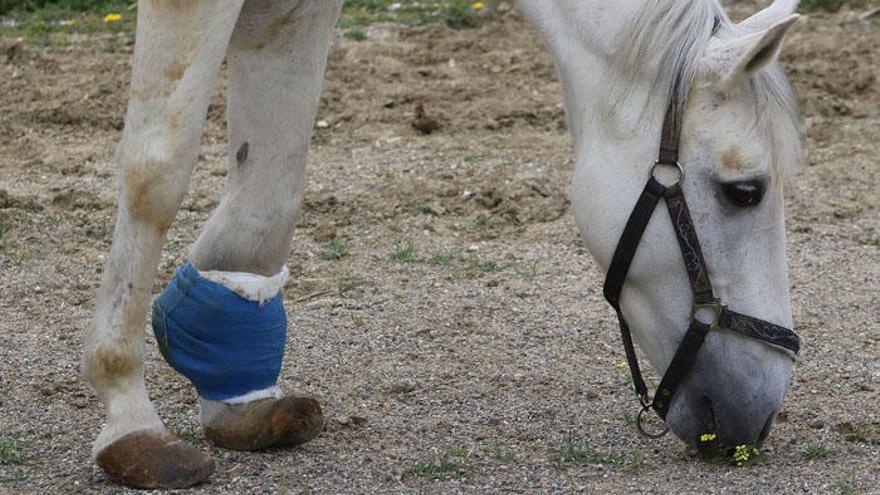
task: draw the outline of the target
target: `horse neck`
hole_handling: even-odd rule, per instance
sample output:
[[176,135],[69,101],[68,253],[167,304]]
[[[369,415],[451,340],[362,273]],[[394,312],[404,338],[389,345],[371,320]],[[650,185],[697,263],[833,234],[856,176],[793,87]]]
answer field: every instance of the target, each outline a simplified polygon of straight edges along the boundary
[[578,162],[590,163],[610,153],[619,158],[614,161],[640,159],[644,157],[650,160],[656,157],[666,106],[666,98],[661,95],[653,95],[650,80],[627,81],[610,70],[599,60],[588,61],[589,57],[584,57],[576,61],[566,63],[565,68],[559,71],[566,111],[567,123],[574,142]]

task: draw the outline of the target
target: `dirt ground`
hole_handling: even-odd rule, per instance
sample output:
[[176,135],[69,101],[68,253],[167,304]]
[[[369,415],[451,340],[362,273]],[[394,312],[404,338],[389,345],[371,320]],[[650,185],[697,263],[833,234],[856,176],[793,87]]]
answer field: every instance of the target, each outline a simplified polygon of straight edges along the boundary
[[[880,26],[854,12],[808,16],[792,33],[782,58],[803,110],[807,162],[787,188],[789,257],[796,328],[806,339],[790,392],[761,464],[739,468],[691,459],[678,439],[645,440],[630,425],[637,404],[628,389],[616,322],[601,298],[601,276],[579,238],[567,200],[573,161],[552,63],[537,34],[513,10],[475,30],[454,31],[439,25],[417,28],[381,25],[368,28],[369,41],[335,40],[313,145],[306,205],[289,261],[292,278],[285,290],[290,329],[281,386],[319,397],[328,418],[326,432],[302,449],[240,454],[211,447],[199,431],[194,389],[162,361],[147,325],[147,380],[151,395],[170,429],[211,454],[219,464],[215,476],[191,493],[880,493],[880,358],[880,217],[878,213],[878,157],[880,153]],[[89,461],[89,449],[103,422],[103,408],[78,375],[82,334],[88,326],[113,223],[115,200],[113,151],[122,126],[132,39],[92,36],[64,48],[41,48],[0,37],[0,418],[0,438],[24,455],[22,462],[0,463],[0,493],[124,493]],[[167,283],[221,194],[226,166],[223,81],[213,99],[199,164],[160,263],[156,292]],[[428,136],[412,128],[419,104],[439,127]],[[342,259],[327,259],[324,238],[334,233],[349,250]],[[559,451],[569,446],[588,452],[583,462],[559,466]],[[823,446],[829,450],[809,458],[803,452]]]

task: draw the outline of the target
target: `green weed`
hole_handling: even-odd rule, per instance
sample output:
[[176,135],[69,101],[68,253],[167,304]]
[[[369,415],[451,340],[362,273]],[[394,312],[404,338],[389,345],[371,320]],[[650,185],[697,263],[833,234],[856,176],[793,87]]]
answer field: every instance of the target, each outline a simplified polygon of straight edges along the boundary
[[346,271],[337,280],[337,290],[340,297],[345,297],[348,292],[352,290],[368,284],[368,280],[364,278]]
[[435,216],[440,216],[440,214],[430,206],[421,206],[416,208],[416,212],[423,215]]
[[844,432],[844,439],[849,442],[854,442],[867,443],[874,432],[873,426],[867,425],[856,425],[858,426],[853,426],[851,430]]
[[396,251],[392,252],[388,258],[392,261],[408,264],[415,264],[424,261],[417,257],[415,253],[416,249],[413,243],[409,242],[404,246],[399,246]]
[[850,470],[847,475],[847,477],[837,482],[836,487],[845,495],[854,495],[862,493],[862,488],[858,486],[854,469]]
[[358,42],[367,40],[367,33],[360,29],[354,28],[345,32],[345,37],[354,41],[358,41]]
[[108,222],[106,218],[102,218],[98,224],[87,228],[85,232],[86,236],[99,240],[106,241],[111,239],[113,231],[113,227]]
[[515,452],[511,450],[504,449],[500,444],[496,444],[489,452],[489,456],[494,459],[505,462],[509,463],[513,463],[517,462],[517,457]]
[[435,455],[431,459],[417,462],[408,470],[409,474],[415,476],[422,477],[432,481],[442,479],[446,479],[466,476],[472,469],[465,464],[448,459],[448,458]]
[[324,243],[324,250],[321,255],[321,259],[331,261],[337,261],[343,258],[349,254],[349,246],[340,240],[335,238],[329,240]]
[[17,440],[7,437],[0,437],[0,465],[21,465],[26,459],[26,457],[23,446]]
[[622,455],[611,453],[603,453],[596,450],[582,441],[578,442],[572,440],[568,440],[559,451],[553,454],[550,459],[553,464],[559,469],[567,468],[575,465],[584,464],[620,464],[622,461]]
[[799,453],[801,457],[807,460],[821,459],[826,457],[832,453],[832,449],[821,442],[809,442]]

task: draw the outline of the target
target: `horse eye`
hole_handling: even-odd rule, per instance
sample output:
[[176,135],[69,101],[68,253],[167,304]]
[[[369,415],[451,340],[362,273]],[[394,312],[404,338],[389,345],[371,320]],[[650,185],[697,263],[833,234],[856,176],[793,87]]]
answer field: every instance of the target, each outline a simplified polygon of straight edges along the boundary
[[749,207],[757,205],[761,202],[765,189],[765,184],[763,180],[757,179],[724,182],[720,184],[721,189],[726,199],[732,204],[739,207]]

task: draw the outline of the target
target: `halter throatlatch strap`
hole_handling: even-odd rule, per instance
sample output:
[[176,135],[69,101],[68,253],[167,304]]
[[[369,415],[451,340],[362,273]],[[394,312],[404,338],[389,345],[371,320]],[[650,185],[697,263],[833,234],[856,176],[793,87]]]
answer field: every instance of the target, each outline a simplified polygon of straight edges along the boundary
[[[800,337],[790,329],[729,310],[714,296],[696,231],[682,189],[684,172],[679,162],[679,149],[683,108],[678,98],[686,93],[681,88],[689,83],[682,80],[680,71],[675,82],[664,121],[658,160],[654,167],[665,165],[677,167],[680,174],[678,182],[666,187],[654,178],[653,170],[629,217],[612,258],[605,280],[604,295],[617,314],[628,365],[633,379],[633,386],[643,407],[636,424],[643,434],[654,437],[664,434],[668,429],[657,435],[647,433],[642,427],[642,415],[650,407],[664,420],[676,391],[692,368],[702,345],[710,330],[724,329],[758,340],[796,355],[800,348]],[[662,379],[652,400],[639,367],[630,329],[622,312],[620,302],[622,289],[639,244],[655,209],[661,199],[665,200],[688,277],[693,297],[693,312],[690,323]],[[700,321],[697,314],[701,310],[712,310],[713,320],[708,323]]]

